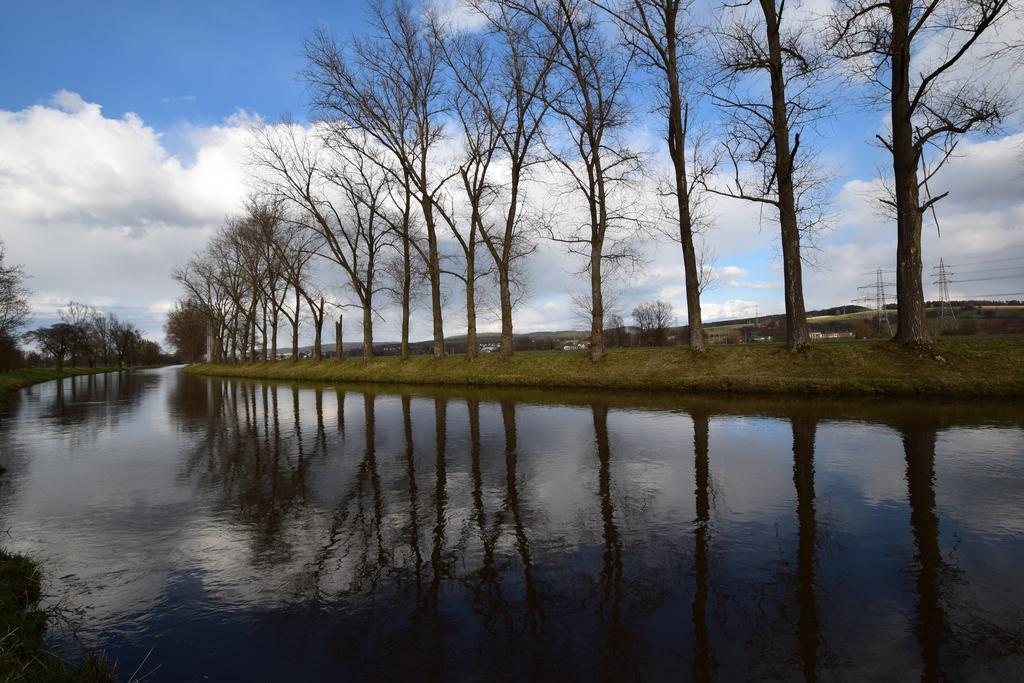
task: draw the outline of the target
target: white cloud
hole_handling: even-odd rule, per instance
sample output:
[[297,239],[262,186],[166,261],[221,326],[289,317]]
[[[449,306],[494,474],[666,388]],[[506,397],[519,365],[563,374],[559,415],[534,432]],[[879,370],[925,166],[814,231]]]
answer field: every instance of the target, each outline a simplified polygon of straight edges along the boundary
[[183,262],[237,204],[244,190],[244,171],[239,162],[244,148],[244,130],[237,127],[206,128],[195,142],[195,161],[187,166],[166,151],[161,135],[130,113],[121,118],[105,118],[100,105],[86,102],[78,94],[61,90],[50,99],[51,106],[36,105],[17,112],[0,111],[0,200],[5,208],[0,220],[0,235],[8,246],[12,260],[23,263],[32,277],[33,301],[38,317],[53,317],[56,307],[72,298],[113,309],[140,324],[153,338],[161,338],[162,317],[149,309],[153,302],[172,298],[177,290],[169,274],[175,263]]
[[[165,137],[132,113],[119,118],[104,117],[101,107],[67,91],[59,91],[45,104],[14,112],[0,111],[0,236],[6,242],[12,259],[27,266],[38,314],[46,318],[71,297],[111,309],[143,326],[152,337],[160,339],[163,314],[179,292],[170,275],[173,266],[185,261],[241,202],[250,173],[244,164],[248,125],[258,118],[241,111],[217,126],[186,128],[175,133],[182,150],[172,155]],[[938,207],[942,238],[931,225],[925,230],[924,249],[926,270],[942,256],[954,263],[1023,252],[1024,199],[1019,189],[1024,172],[1024,132],[997,139],[964,142],[948,166],[934,181],[933,192],[952,191]],[[701,308],[708,321],[783,311],[778,261],[774,256],[777,228],[752,204],[713,197],[714,226],[706,237],[718,260],[722,286],[705,294]],[[895,262],[895,231],[891,221],[877,212],[876,178],[850,178],[837,194],[837,227],[821,240],[817,269],[805,268],[805,293],[808,309],[846,304],[870,278],[863,274]],[[516,328],[522,332],[579,327],[569,292],[582,289],[581,262],[550,242],[542,242],[525,267],[531,295],[516,310]],[[639,302],[661,299],[671,302],[680,321],[686,316],[680,248],[664,238],[643,244],[646,262],[639,271],[614,283],[614,310],[626,317]],[[531,199],[543,206],[570,204],[548,177],[529,186]],[[446,333],[461,334],[462,295],[456,284],[448,284]],[[384,308],[377,330],[378,339],[398,336],[398,313]],[[429,336],[429,313],[423,303],[414,315],[414,338]],[[481,331],[498,330],[492,306],[482,305]],[[346,315],[346,335],[358,334],[356,316]],[[1024,283],[1010,284],[1008,291],[1024,290]],[[327,279],[340,290],[341,277]],[[973,293],[965,286],[953,295]]]

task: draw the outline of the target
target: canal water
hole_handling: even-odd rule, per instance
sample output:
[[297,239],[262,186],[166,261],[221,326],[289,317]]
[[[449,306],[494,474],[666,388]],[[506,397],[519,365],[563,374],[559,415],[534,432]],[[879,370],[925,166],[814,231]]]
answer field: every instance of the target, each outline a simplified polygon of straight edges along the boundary
[[72,379],[25,389],[0,408],[0,523],[6,548],[44,561],[48,602],[63,615],[47,637],[54,650],[71,655],[99,647],[118,662],[122,676],[150,673],[152,680],[709,680],[1015,679],[1024,671],[1024,412],[1019,403],[846,402],[539,391],[297,385],[198,378],[170,368]]

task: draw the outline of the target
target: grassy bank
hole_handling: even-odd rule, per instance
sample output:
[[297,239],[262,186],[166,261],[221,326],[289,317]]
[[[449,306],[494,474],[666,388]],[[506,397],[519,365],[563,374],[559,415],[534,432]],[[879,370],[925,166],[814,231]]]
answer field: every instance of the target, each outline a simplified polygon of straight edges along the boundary
[[[47,651],[43,640],[49,615],[38,607],[42,596],[38,564],[29,558],[0,550],[0,682],[38,681],[97,682],[114,680],[113,671],[104,658],[90,655],[80,664],[67,664]],[[79,375],[109,372],[107,368],[68,368],[61,371],[46,368],[21,370],[0,374],[0,402],[9,397],[15,390],[41,382]]]
[[1024,396],[1024,335],[945,337],[929,352],[904,349],[889,341],[842,341],[818,343],[809,355],[793,355],[777,344],[715,345],[706,354],[696,355],[682,347],[609,350],[606,358],[594,365],[585,352],[548,351],[519,353],[508,363],[502,363],[496,354],[483,355],[470,364],[458,355],[437,362],[428,357],[416,357],[404,362],[392,357],[365,360],[280,362],[237,365],[194,364],[187,369],[192,373],[245,378],[342,382],[375,382],[416,384],[506,386],[697,392],[707,391],[798,394],[881,395],[956,397],[997,397]]
[[4,400],[12,393],[17,390],[34,384],[51,380],[81,375],[106,373],[116,370],[115,368],[66,368],[60,371],[53,368],[34,368],[17,370],[5,373],[0,373],[0,401]]

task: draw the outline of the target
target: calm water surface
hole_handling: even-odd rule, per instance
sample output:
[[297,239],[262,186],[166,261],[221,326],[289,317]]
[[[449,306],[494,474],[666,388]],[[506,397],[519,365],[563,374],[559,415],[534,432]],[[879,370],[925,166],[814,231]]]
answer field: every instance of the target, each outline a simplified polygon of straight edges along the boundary
[[0,525],[8,548],[44,560],[50,601],[62,605],[73,627],[53,630],[50,643],[65,654],[103,647],[128,675],[140,664],[158,680],[564,679],[568,680],[929,679],[1010,680],[1024,672],[1024,412],[1020,405],[837,402],[655,397],[580,393],[298,386],[203,379],[168,369],[39,384],[0,407],[0,460],[9,470],[0,484]]

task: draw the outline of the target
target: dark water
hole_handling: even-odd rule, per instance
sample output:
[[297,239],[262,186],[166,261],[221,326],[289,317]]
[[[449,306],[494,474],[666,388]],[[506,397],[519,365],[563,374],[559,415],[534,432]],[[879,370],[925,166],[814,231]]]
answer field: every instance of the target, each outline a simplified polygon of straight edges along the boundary
[[64,653],[104,647],[127,676],[140,665],[157,680],[419,680],[939,679],[1010,680],[1024,669],[1024,407],[1007,405],[682,398],[548,392],[301,387],[200,379],[167,369],[38,385],[0,408],[0,461],[10,469],[0,485],[0,523],[7,547],[45,560],[48,591],[78,629],[55,629],[50,642]]

